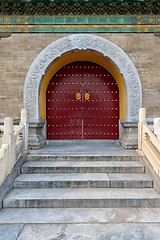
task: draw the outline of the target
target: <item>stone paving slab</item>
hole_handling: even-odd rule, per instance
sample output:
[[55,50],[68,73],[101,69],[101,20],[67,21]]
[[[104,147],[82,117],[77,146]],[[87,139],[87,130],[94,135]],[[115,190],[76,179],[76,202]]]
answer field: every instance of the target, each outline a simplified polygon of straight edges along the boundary
[[24,225],[20,224],[6,224],[0,225],[0,240],[58,240],[158,240],[160,235],[160,223],[120,223],[116,224],[110,223],[100,224],[94,223],[92,224],[28,224]]
[[0,212],[0,240],[66,240],[158,240],[160,235],[160,208],[122,208],[120,209],[114,208],[108,209],[2,209]]
[[61,224],[66,223],[72,224],[83,223],[91,223],[89,224],[98,223],[156,223],[160,223],[160,208],[101,208],[13,208],[7,209],[9,208],[5,208],[0,211],[0,224],[32,224],[36,223],[37,224],[44,223],[48,224],[49,223]]
[[0,240],[17,240],[20,233],[24,225],[22,224],[0,224]]
[[17,240],[26,240],[30,239],[35,240],[89,240],[158,240],[160,235],[160,224],[72,224],[65,224],[61,225],[51,224],[45,225],[39,224],[41,225],[25,225],[20,235]]

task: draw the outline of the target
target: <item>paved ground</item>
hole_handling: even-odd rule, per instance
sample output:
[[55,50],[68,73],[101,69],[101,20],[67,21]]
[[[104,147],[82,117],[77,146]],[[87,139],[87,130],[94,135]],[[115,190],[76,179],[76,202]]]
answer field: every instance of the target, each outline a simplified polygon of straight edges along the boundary
[[[49,208],[45,209],[41,208],[16,209],[12,208],[13,209],[2,209],[0,212],[0,240],[160,240],[160,208],[108,208],[104,209],[99,208],[81,209],[64,209],[56,208],[58,209]],[[109,155],[109,156],[135,154],[135,150],[127,151],[114,142],[101,141],[101,143],[96,141],[89,141],[86,146],[86,141],[75,141],[74,144],[69,141],[63,142],[63,148],[61,140],[58,142],[52,142],[52,144],[38,151],[32,150],[33,155],[39,153],[48,155],[48,154],[57,156],[64,155]]]
[[125,208],[117,209],[119,208],[95,209],[51,209],[3,209],[0,213],[0,240],[76,240],[160,240],[160,208]]

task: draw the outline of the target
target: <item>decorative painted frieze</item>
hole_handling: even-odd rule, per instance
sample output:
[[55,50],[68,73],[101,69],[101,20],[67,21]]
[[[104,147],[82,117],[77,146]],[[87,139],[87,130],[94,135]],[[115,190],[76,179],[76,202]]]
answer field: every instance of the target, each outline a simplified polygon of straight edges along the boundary
[[145,33],[151,33],[160,34],[160,17],[152,15],[153,16],[106,16],[96,17],[90,16],[75,16],[77,17],[69,16],[29,16],[25,15],[21,16],[20,15],[12,16],[7,15],[3,16],[1,14],[0,19],[0,37],[5,37],[9,36],[13,33],[115,33],[119,32],[128,33],[138,33],[136,32]]
[[62,15],[118,15],[128,15],[128,14],[132,15],[136,14],[137,15],[148,15],[152,14],[157,15],[160,13],[160,5],[159,1],[115,1],[77,1],[76,2],[72,1],[44,1],[38,2],[40,1],[34,1],[30,2],[26,1],[20,2],[12,1],[4,1],[0,3],[0,14],[5,15]]

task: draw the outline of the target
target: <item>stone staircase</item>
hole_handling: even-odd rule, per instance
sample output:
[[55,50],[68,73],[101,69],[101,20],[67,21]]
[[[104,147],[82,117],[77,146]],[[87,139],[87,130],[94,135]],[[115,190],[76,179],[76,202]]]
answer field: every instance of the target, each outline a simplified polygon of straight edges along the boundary
[[3,204],[4,209],[8,208],[123,208],[129,207],[134,208],[140,207],[151,208],[160,207],[160,196],[153,187],[153,182],[145,173],[145,168],[139,161],[137,156],[124,156],[120,154],[117,156],[101,156],[95,155],[77,156],[71,156],[67,155],[61,156],[57,156],[42,154],[28,154],[28,161],[22,166],[21,173],[14,181],[13,188],[4,199]]

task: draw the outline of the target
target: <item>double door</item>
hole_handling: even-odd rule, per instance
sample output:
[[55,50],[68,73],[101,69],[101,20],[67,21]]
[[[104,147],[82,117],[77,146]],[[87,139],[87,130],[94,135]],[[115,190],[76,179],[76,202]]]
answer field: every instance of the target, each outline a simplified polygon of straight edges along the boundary
[[119,131],[118,123],[119,117],[119,93],[117,84],[115,80],[108,71],[101,66],[97,64],[89,62],[75,62],[65,66],[55,74],[49,83],[46,94],[46,100],[47,138],[48,140],[57,139],[119,139],[118,133]]

